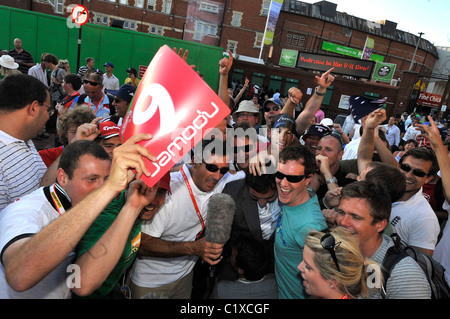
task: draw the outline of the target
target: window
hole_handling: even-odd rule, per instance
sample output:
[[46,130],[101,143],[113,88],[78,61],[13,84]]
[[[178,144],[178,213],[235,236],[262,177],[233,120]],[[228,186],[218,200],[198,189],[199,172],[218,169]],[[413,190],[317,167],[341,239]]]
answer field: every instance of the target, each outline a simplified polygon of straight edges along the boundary
[[241,26],[241,22],[243,14],[242,12],[233,11],[232,19],[231,24],[232,26],[239,27]]
[[109,17],[106,15],[101,14],[97,13],[95,13],[95,18],[94,23],[98,24],[109,25]]
[[231,51],[233,55],[236,55],[238,42],[237,41],[229,40],[228,41],[227,46],[227,50]]
[[215,36],[216,36],[217,30],[217,25],[212,24],[201,21],[196,21],[195,26],[194,36],[194,40],[201,41],[202,41],[203,37],[208,35]]
[[263,0],[261,9],[260,14],[262,16],[267,16],[269,11],[271,1],[269,0]]
[[156,8],[156,0],[148,0],[147,7],[148,10],[155,10]]
[[144,7],[144,0],[135,0],[135,7],[142,8]]
[[263,35],[265,34],[258,32],[256,32],[254,44],[254,48],[261,48],[262,43],[263,39]]
[[54,12],[58,14],[63,14],[64,12],[64,0],[48,0],[48,3],[54,8]]
[[199,9],[200,11],[204,11],[213,13],[217,14],[219,11],[219,7],[218,5],[205,2],[201,2],[200,5]]
[[136,30],[137,26],[137,23],[135,21],[129,20],[124,20],[124,22],[123,29],[134,30]]
[[64,0],[56,0],[56,3],[55,12],[59,14],[63,14],[64,12]]
[[165,13],[170,14],[171,10],[172,2],[172,0],[163,0],[162,12]]
[[157,35],[163,35],[163,27],[156,25],[150,25],[149,29],[149,33]]
[[119,3],[123,5],[128,5],[128,0],[119,0]]

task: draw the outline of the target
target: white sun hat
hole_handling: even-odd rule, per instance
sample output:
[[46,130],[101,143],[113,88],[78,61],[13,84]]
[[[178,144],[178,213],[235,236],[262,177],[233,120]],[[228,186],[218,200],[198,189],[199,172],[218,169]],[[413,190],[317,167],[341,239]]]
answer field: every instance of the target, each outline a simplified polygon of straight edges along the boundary
[[19,66],[19,64],[13,61],[15,60],[9,55],[2,55],[0,58],[0,65],[6,68],[11,69],[17,69]]

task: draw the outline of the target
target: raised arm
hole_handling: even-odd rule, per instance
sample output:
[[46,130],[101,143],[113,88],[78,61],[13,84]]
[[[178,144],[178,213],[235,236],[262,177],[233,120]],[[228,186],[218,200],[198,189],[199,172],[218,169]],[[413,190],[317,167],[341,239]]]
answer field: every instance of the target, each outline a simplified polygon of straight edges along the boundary
[[385,121],[386,117],[386,110],[382,109],[378,109],[373,112],[369,114],[365,122],[364,129],[358,149],[357,157],[358,171],[360,173],[363,171],[368,163],[372,162],[372,159],[374,151],[374,147],[375,131],[378,125]]
[[440,134],[439,130],[436,125],[431,116],[427,116],[431,126],[420,124],[417,126],[430,141],[432,148],[434,151],[438,161],[439,167],[441,174],[441,178],[444,190],[444,194],[447,201],[450,202],[450,158],[447,150],[443,144]]
[[5,271],[5,277],[12,288],[18,291],[23,291],[32,287],[40,281],[59,265],[70,253],[93,222],[113,198],[126,188],[132,177],[128,174],[131,169],[135,170],[137,180],[142,174],[151,175],[143,162],[142,155],[152,161],[157,160],[147,149],[137,143],[142,140],[150,139],[152,135],[141,133],[131,138],[121,146],[115,149],[109,177],[100,187],[93,191],[84,199],[32,237],[18,240],[9,246],[3,253],[3,263]]
[[229,57],[225,57],[220,60],[219,63],[219,84],[218,95],[222,100],[229,108],[230,105],[230,97],[228,93],[228,82],[229,72],[232,66],[233,62],[233,57],[232,52],[228,50]]
[[324,73],[320,76],[315,76],[318,84],[317,88],[306,104],[304,109],[299,115],[296,120],[296,129],[298,134],[302,135],[305,131],[311,124],[311,119],[319,109],[320,107],[327,89],[335,79],[331,72],[335,69],[331,67],[331,69]]

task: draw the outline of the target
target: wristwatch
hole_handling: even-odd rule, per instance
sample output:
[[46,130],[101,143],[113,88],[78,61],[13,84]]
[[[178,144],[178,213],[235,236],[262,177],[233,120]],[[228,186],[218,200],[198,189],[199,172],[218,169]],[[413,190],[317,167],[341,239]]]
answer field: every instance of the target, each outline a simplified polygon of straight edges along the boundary
[[336,183],[339,181],[336,179],[337,178],[333,176],[332,178],[326,181],[326,183],[327,185],[332,183]]
[[316,89],[314,90],[315,94],[317,94],[319,96],[324,96],[326,93],[327,92],[323,93],[318,92],[318,90],[319,86],[318,86],[314,88]]

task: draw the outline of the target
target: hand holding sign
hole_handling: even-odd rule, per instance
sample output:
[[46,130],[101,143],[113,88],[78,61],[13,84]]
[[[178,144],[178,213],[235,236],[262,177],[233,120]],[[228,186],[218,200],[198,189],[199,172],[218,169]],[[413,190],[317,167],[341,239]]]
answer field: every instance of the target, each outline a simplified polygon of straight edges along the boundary
[[151,187],[176,163],[203,138],[209,128],[213,128],[230,113],[230,110],[216,94],[186,62],[183,57],[188,55],[180,56],[175,51],[164,45],[155,55],[144,75],[136,92],[127,114],[124,119],[121,131],[122,140],[124,141],[139,133],[151,133],[154,139],[138,142],[156,156],[156,161],[152,162],[145,158],[143,160],[150,174],[140,176],[146,184]]

